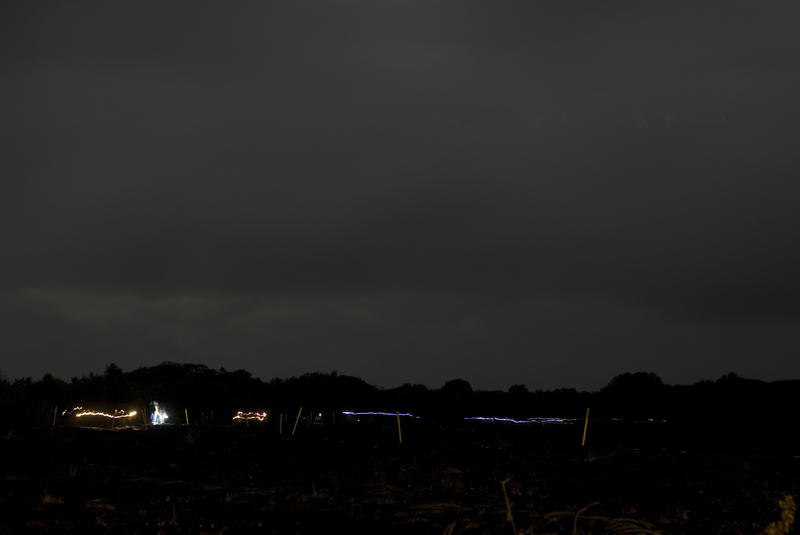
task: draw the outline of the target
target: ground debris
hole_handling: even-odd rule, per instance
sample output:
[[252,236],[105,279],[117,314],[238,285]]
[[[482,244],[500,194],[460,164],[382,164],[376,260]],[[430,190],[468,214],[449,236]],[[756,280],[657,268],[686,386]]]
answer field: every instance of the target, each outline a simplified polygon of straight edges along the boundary
[[[724,533],[755,535],[790,535],[794,526],[795,498],[800,492],[800,463],[793,459],[763,454],[759,456],[712,451],[697,452],[642,444],[632,453],[608,455],[597,447],[597,462],[586,462],[586,454],[565,434],[563,440],[549,430],[536,431],[540,435],[503,436],[494,432],[469,434],[469,441],[440,434],[427,439],[421,429],[400,447],[386,437],[342,436],[288,440],[274,433],[207,428],[202,431],[202,440],[187,444],[184,430],[149,432],[86,433],[71,430],[69,443],[60,439],[58,430],[38,436],[34,432],[5,443],[9,462],[0,487],[0,505],[8,512],[0,522],[0,533],[56,529],[80,532],[159,533],[223,532],[308,533],[343,531],[350,533],[496,534],[541,535],[702,535]],[[67,474],[66,466],[81,466],[73,478]],[[616,445],[604,451],[621,451]]]

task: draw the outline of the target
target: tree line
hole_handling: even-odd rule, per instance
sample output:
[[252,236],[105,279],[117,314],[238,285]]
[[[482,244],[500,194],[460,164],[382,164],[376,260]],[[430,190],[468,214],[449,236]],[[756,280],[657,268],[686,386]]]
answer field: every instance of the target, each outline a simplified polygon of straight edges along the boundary
[[698,422],[709,419],[731,425],[756,421],[769,424],[798,420],[794,410],[800,380],[768,382],[740,377],[734,373],[688,385],[666,385],[656,374],[646,372],[626,373],[616,376],[597,393],[566,389],[529,391],[524,385],[513,385],[505,391],[474,390],[464,379],[452,379],[436,389],[417,384],[407,384],[394,388],[378,388],[359,378],[336,373],[308,373],[297,377],[262,380],[243,370],[212,369],[203,364],[164,363],[125,372],[112,362],[102,374],[91,374],[65,381],[46,373],[39,381],[26,378],[10,381],[0,378],[0,424],[5,428],[52,424],[55,413],[78,405],[106,409],[144,409],[153,399],[194,415],[203,414],[206,422],[227,423],[236,410],[265,408],[290,412],[300,406],[333,410],[382,410],[411,412],[434,422],[461,421],[464,416],[497,416],[520,417],[543,416],[581,418],[589,406],[595,418],[616,418],[632,421],[661,421]]

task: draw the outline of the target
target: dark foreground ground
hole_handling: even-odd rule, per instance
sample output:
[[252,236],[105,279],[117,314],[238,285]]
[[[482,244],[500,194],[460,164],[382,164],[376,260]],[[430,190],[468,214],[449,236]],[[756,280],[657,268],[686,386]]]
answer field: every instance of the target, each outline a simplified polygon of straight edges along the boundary
[[580,448],[581,425],[515,427],[492,424],[446,427],[411,426],[404,430],[404,444],[397,444],[396,428],[390,422],[302,428],[294,438],[280,437],[268,426],[97,430],[62,427],[18,431],[0,439],[2,475],[0,533],[343,533],[501,533],[637,535],[654,533],[721,534],[799,533],[793,524],[794,502],[800,498],[800,449],[791,438],[769,438],[745,431],[707,430],[703,440],[688,439],[685,432],[667,424],[593,425],[587,448]]

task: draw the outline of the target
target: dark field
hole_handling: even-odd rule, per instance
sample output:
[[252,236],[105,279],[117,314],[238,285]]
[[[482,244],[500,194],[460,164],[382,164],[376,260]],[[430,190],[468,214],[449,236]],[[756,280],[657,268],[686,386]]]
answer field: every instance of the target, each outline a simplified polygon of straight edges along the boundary
[[393,419],[379,422],[299,428],[296,437],[278,436],[276,428],[266,425],[105,430],[59,427],[19,431],[2,439],[2,482],[0,532],[147,533],[514,533],[590,533],[624,535],[655,533],[718,534],[798,533],[793,523],[794,501],[800,494],[800,451],[791,433],[768,435],[757,429],[706,428],[700,433],[663,424],[593,424],[586,449],[579,446],[582,425],[518,426],[487,424],[435,427],[420,424],[404,427],[403,444],[398,444]]

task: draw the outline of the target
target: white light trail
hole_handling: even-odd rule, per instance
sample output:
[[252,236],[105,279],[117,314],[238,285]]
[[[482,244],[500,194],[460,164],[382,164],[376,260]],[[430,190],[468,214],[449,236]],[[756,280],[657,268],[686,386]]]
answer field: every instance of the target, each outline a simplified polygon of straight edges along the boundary
[[528,424],[565,424],[577,421],[576,419],[566,418],[544,417],[538,417],[523,419],[522,420],[506,417],[467,417],[463,420],[483,421],[499,423]]
[[[398,413],[382,412],[362,412],[346,411],[342,411],[343,415],[358,416],[367,415],[371,415],[388,416],[397,417]],[[410,417],[417,419],[420,419],[420,417],[409,413],[400,413],[399,416]]]

